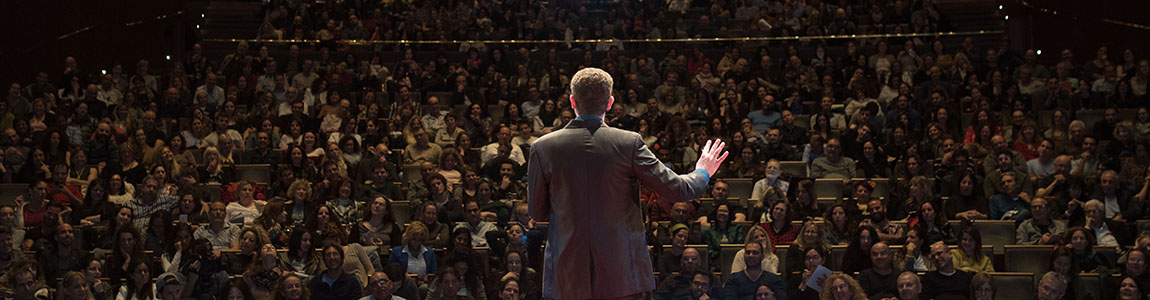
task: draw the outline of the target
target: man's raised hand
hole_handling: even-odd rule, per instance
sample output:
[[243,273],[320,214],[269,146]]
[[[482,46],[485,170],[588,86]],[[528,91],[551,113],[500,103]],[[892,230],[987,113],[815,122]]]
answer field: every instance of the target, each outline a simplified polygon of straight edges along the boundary
[[715,139],[714,141],[708,140],[702,150],[699,158],[696,164],[696,169],[703,169],[711,176],[715,176],[721,164],[727,157],[729,153],[724,151],[725,145],[721,140]]

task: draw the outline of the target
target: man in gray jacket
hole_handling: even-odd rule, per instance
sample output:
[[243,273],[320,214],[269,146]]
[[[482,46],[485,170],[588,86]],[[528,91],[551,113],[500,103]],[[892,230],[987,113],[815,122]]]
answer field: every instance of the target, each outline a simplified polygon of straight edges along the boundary
[[703,195],[710,177],[727,156],[722,142],[708,142],[701,152],[695,171],[684,175],[678,175],[661,163],[645,145],[638,133],[608,127],[602,120],[614,100],[611,96],[613,82],[609,74],[598,68],[586,68],[576,73],[571,80],[571,104],[578,117],[564,128],[538,139],[530,151],[528,166],[528,199],[530,215],[537,221],[550,221],[543,269],[543,297],[547,299],[640,299],[643,293],[655,289],[655,280],[645,237],[644,224],[638,196],[638,182],[659,194],[664,201],[681,202]]

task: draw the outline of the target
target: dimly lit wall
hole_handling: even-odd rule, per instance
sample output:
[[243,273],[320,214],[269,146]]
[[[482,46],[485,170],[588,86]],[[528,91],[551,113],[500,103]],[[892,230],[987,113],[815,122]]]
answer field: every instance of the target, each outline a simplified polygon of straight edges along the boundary
[[1028,0],[1032,6],[1059,12],[1055,15],[1023,6],[1012,1],[1006,1],[1010,18],[1008,25],[1012,48],[1022,50],[1030,48],[1043,50],[1042,61],[1048,63],[1056,62],[1061,49],[1071,49],[1075,56],[1075,60],[1080,62],[1093,59],[1099,46],[1108,46],[1110,61],[1119,62],[1123,50],[1131,48],[1139,59],[1150,59],[1150,30],[1142,29],[1102,22],[1102,18],[1150,26],[1150,1],[1112,0]]
[[[167,69],[163,62],[165,54],[175,56],[175,49],[182,48],[179,40],[187,35],[185,26],[179,25],[185,16],[174,15],[185,4],[185,0],[132,0],[124,1],[102,0],[91,1],[31,0],[5,1],[4,9],[0,10],[0,45],[0,79],[6,92],[8,83],[15,82],[26,84],[32,81],[38,71],[48,71],[56,81],[63,70],[64,57],[73,56],[77,58],[81,69],[87,73],[110,68],[116,62],[123,64],[126,72],[134,72],[136,61],[141,58],[148,58],[157,69]],[[57,38],[85,27],[90,29],[67,38]],[[173,15],[169,19],[155,20],[158,15]],[[125,26],[126,23],[146,20],[134,26]]]

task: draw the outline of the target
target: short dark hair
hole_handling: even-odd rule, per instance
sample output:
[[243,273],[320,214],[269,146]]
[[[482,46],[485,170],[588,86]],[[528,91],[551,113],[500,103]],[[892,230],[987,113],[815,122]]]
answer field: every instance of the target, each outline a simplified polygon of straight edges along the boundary
[[613,87],[613,81],[610,74],[601,69],[595,68],[584,68],[576,73],[571,80],[571,96],[576,102],[576,110],[582,115],[598,115],[606,112]]

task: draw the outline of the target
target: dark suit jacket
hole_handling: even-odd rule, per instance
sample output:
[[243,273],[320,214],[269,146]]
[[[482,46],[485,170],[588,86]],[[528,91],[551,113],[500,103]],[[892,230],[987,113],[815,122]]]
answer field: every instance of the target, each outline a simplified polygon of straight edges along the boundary
[[532,147],[528,164],[528,194],[529,212],[536,221],[549,221],[548,243],[544,259],[543,298],[555,299],[616,298],[653,290],[655,285],[650,255],[647,249],[644,226],[639,200],[639,183],[659,194],[666,201],[682,202],[703,195],[709,178],[700,171],[679,176],[663,165],[644,144],[639,134],[605,126],[599,119],[574,120],[563,129],[541,137]]

